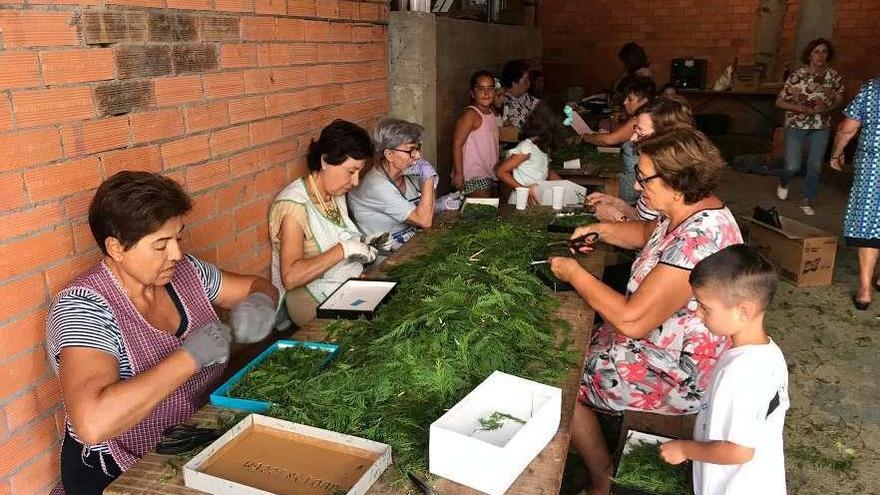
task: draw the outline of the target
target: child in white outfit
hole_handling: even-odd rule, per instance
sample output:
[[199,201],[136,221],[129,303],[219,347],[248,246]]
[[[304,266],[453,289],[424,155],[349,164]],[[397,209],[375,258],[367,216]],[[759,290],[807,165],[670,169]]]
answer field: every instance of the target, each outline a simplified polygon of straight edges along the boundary
[[776,290],[777,277],[772,267],[751,248],[744,245],[733,245],[706,258],[695,267],[690,276],[690,281],[702,320],[713,334],[731,337],[733,346],[721,355],[715,367],[711,387],[703,401],[694,429],[694,440],[674,440],[661,445],[661,454],[666,461],[674,464],[693,460],[694,495],[784,495],[786,491],[783,446],[783,428],[785,414],[789,406],[787,366],[781,350],[767,335],[763,326],[764,314]]

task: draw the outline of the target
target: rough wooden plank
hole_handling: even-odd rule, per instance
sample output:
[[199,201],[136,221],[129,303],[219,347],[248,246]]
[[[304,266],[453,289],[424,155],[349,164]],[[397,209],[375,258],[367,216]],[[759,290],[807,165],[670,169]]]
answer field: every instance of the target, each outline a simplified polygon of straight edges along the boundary
[[[580,367],[571,370],[558,385],[563,391],[562,415],[558,432],[548,445],[527,467],[506,493],[510,495],[557,495],[560,487],[571,435],[571,422],[595,314],[575,292],[563,292],[556,295],[562,303],[555,314],[571,324],[573,345],[580,350]],[[203,492],[183,487],[182,473],[174,473],[166,464],[171,457],[150,453],[139,463],[121,476],[104,491],[105,495],[199,495]],[[408,494],[418,490],[409,485],[396,483],[398,475],[392,465],[367,493],[371,495],[389,495]],[[424,236],[417,236],[382,264],[385,268],[411,259],[425,253],[431,247]],[[325,338],[324,328],[329,320],[315,320],[295,333],[296,340],[320,341]],[[582,266],[595,275],[601,277],[606,258],[604,250],[600,249],[590,255],[577,257]],[[482,492],[440,478],[435,485],[439,493],[446,495],[476,495]],[[200,409],[192,418],[193,422],[207,424],[217,421],[222,410],[209,405]],[[458,214],[448,212],[437,216],[432,231],[440,233],[454,225]],[[367,273],[371,276],[381,276],[381,268]],[[502,216],[515,213],[505,206]],[[547,209],[548,220],[552,213]]]

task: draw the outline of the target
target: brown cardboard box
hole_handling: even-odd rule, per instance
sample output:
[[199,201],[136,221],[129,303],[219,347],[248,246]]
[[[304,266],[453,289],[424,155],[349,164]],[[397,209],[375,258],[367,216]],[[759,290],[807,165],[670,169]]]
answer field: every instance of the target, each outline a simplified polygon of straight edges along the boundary
[[837,236],[787,217],[780,215],[781,229],[769,225],[748,217],[739,217],[750,223],[748,243],[777,266],[781,277],[798,287],[824,286],[831,284],[837,246]]
[[519,143],[519,129],[512,127],[505,126],[499,128],[499,141],[504,142]]
[[733,77],[733,91],[752,91],[757,90],[761,87],[762,79],[762,71],[760,67],[756,65],[738,65],[735,69]]

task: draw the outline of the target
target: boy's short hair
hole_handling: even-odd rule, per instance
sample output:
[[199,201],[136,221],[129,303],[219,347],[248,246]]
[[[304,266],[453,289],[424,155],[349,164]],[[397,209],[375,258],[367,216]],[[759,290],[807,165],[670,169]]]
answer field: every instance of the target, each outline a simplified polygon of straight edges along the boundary
[[624,98],[632,94],[641,99],[652,100],[656,94],[656,84],[652,78],[635,76],[623,82],[622,91]]
[[705,258],[695,266],[689,277],[689,282],[694,289],[712,287],[729,307],[747,301],[753,301],[758,303],[763,312],[771,303],[778,286],[778,277],[774,267],[752,248],[743,244],[739,244],[727,247]]

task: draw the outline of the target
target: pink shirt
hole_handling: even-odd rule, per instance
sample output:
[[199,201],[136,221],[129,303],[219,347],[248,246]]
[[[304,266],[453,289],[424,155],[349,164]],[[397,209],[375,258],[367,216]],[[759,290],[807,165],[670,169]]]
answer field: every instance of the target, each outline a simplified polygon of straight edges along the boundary
[[496,179],[495,167],[499,160],[499,136],[497,123],[493,114],[485,115],[474,105],[467,108],[474,109],[480,116],[482,120],[480,127],[469,134],[463,146],[462,167],[465,180],[482,177]]

